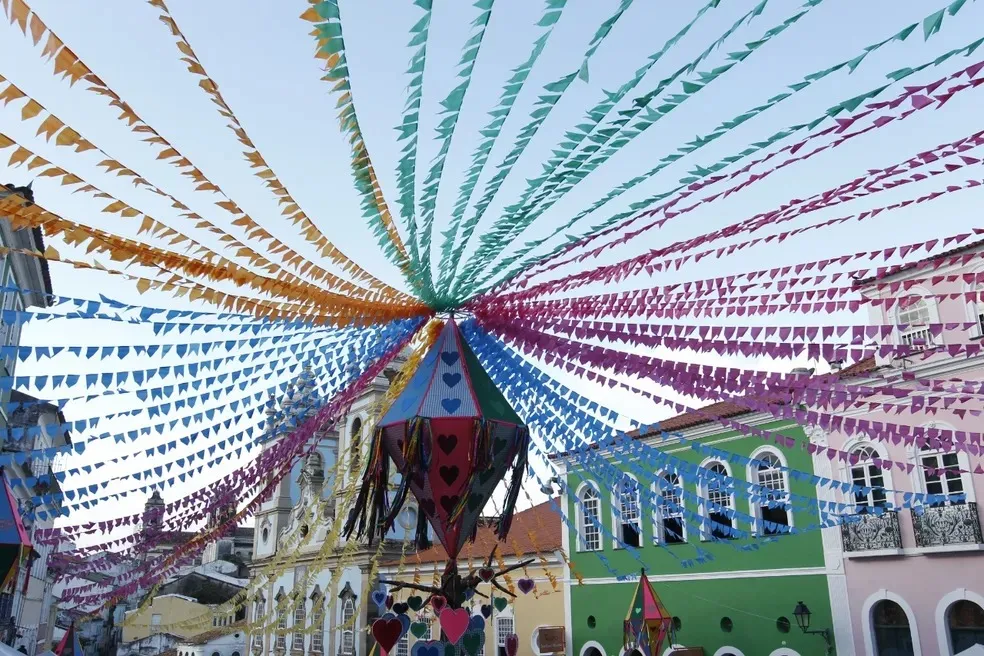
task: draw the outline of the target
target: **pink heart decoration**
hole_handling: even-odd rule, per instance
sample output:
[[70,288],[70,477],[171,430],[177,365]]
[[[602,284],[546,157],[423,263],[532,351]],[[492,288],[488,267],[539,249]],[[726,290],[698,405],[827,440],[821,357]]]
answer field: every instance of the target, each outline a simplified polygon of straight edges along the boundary
[[518,652],[519,640],[518,636],[515,634],[511,634],[505,637],[505,645],[507,656],[516,656],[517,652]]
[[441,627],[451,644],[457,644],[468,628],[470,619],[466,609],[458,609],[444,608],[439,615]]
[[431,598],[431,604],[436,614],[440,615],[442,611],[445,607],[447,602],[445,597],[438,595],[436,595]]
[[520,590],[525,594],[527,594],[533,590],[535,586],[535,582],[531,579],[527,578],[519,579],[517,583]]
[[477,573],[480,579],[484,582],[489,582],[493,578],[495,573],[492,568],[483,567],[479,569]]

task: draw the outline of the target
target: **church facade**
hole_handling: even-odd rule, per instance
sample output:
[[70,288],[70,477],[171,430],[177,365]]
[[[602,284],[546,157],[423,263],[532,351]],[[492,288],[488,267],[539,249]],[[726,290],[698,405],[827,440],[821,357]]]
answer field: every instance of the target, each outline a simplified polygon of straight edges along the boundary
[[[335,527],[346,519],[335,501],[361,482],[361,468],[367,459],[374,417],[403,359],[398,359],[382,375],[378,376],[335,428],[317,435],[318,444],[278,485],[271,496],[256,513],[251,578],[258,579],[269,565],[288,564],[275,579],[265,580],[258,594],[250,601],[247,648],[252,656],[316,655],[369,656],[373,642],[367,629],[378,614],[377,606],[369,601],[370,571],[380,545],[350,544]],[[313,396],[314,381],[306,371],[280,402],[281,414],[270,403],[268,415],[305,418],[315,411],[305,400]],[[416,525],[416,508],[410,500],[381,548],[383,561],[401,557],[405,538]],[[268,425],[272,437],[265,448],[274,445],[278,426]]]

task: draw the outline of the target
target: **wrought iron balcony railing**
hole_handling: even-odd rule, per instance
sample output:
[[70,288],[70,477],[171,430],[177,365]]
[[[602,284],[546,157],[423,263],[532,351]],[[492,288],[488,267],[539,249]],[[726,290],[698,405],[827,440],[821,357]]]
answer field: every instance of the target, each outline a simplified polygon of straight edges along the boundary
[[845,519],[841,526],[841,530],[844,550],[848,552],[860,552],[902,549],[901,533],[897,511],[887,510],[878,514],[870,513],[861,513]]
[[913,510],[912,515],[916,546],[921,547],[938,547],[965,544],[984,544],[978,511],[976,502],[962,504],[923,508],[919,511]]

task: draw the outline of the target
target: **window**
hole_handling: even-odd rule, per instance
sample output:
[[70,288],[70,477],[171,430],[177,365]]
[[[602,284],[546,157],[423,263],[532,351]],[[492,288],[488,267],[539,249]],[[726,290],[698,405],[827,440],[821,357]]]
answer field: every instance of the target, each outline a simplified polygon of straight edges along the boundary
[[318,596],[313,600],[312,607],[312,625],[314,628],[311,637],[311,651],[320,653],[324,651],[324,636],[323,632],[324,620],[324,596]]
[[354,626],[355,608],[354,599],[347,598],[343,601],[341,618],[342,622],[342,636],[341,653],[348,655],[354,654]]
[[304,651],[304,641],[305,635],[304,631],[306,627],[305,607],[306,603],[302,596],[297,602],[294,611],[293,626],[295,630],[293,634],[292,646],[292,650],[300,651]]
[[947,612],[947,620],[952,650],[956,655],[976,645],[984,645],[984,608],[970,600],[959,600],[950,606]]
[[600,512],[600,499],[597,490],[589,484],[584,487],[580,498],[581,514],[580,530],[581,536],[581,546],[583,551],[597,551],[601,549],[601,533],[599,524]]
[[[253,621],[256,626],[262,626],[261,619],[265,613],[265,601],[261,598],[255,600]],[[254,649],[258,649],[262,651],[263,647],[263,637],[261,633],[257,633],[253,635],[253,643]]]
[[721,477],[731,477],[725,463],[719,462],[713,462],[705,466],[713,477],[708,479],[706,485],[706,503],[705,514],[706,520],[704,532],[705,539],[715,538],[722,539],[728,539],[732,537],[733,520],[731,515],[733,511],[733,499],[727,480],[722,480]]
[[899,604],[891,600],[883,599],[872,608],[872,626],[875,652],[875,656],[914,656],[914,648],[908,618]]
[[496,618],[496,636],[497,656],[507,656],[506,647],[506,638],[515,632],[514,618],[511,616],[500,616]]
[[162,618],[162,614],[153,614],[151,618],[151,634],[155,634],[155,635],[160,633],[160,629]]
[[350,472],[359,472],[361,465],[362,422],[360,418],[356,418],[353,423],[350,434]]
[[630,476],[624,474],[617,486],[617,492],[614,502],[615,510],[614,515],[615,533],[616,539],[615,544],[616,548],[623,546],[642,547],[642,539],[640,503],[640,496],[638,482]]
[[873,447],[865,445],[855,448],[851,453],[853,463],[850,469],[852,483],[860,489],[856,489],[854,493],[855,511],[860,514],[870,513],[876,508],[887,508],[884,476],[881,468],[875,464],[875,460],[879,456]]
[[928,505],[935,507],[947,505],[958,505],[965,502],[965,498],[961,497],[955,499],[950,495],[963,495],[965,491],[964,483],[960,470],[957,452],[946,453],[936,450],[924,448],[920,454],[921,473],[927,495],[939,495],[943,498],[931,501]]
[[409,656],[409,632],[405,632],[400,638],[397,643],[396,648],[396,656]]
[[286,650],[287,610],[286,612],[286,600],[282,590],[281,590],[276,599],[278,618],[276,640],[276,649],[282,651]]
[[900,307],[897,316],[901,331],[900,344],[912,347],[912,351],[921,351],[928,347],[934,346],[933,338],[928,326],[931,322],[928,302],[923,299],[916,299],[911,301],[906,305]]
[[683,491],[679,476],[674,473],[665,473],[660,480],[657,504],[654,520],[654,542],[662,542],[666,544],[678,544],[686,542],[686,525],[684,521],[684,512],[682,495]]
[[789,498],[787,486],[786,474],[783,470],[781,460],[777,454],[770,452],[766,452],[755,458],[757,464],[753,461],[752,466],[755,470],[755,483],[765,489],[756,490],[756,495],[760,497],[756,511],[756,518],[759,525],[757,529],[760,534],[773,535],[784,533],[783,527],[789,526]]

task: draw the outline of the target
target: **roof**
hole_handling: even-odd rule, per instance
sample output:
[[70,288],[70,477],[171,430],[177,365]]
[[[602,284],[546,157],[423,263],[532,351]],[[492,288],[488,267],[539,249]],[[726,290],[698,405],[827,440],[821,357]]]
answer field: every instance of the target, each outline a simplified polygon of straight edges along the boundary
[[853,284],[854,288],[863,287],[875,281],[907,271],[918,267],[923,264],[929,263],[940,259],[958,255],[972,251],[984,246],[984,240],[978,240],[956,248],[936,254],[928,256],[919,260],[908,263],[897,265],[888,269],[884,274],[856,280]]
[[245,621],[240,621],[228,626],[211,629],[205,632],[189,638],[182,640],[180,644],[202,645],[235,632],[238,630],[245,631],[246,625]]
[[[475,542],[465,542],[458,557],[459,561],[467,559],[484,561],[492,551],[495,545],[499,544],[498,553],[504,557],[519,556],[556,551],[562,548],[562,521],[552,504],[559,502],[556,498],[522,511],[515,513],[508,537],[505,542],[498,542],[494,523],[487,521],[479,523]],[[432,547],[407,556],[405,560],[419,563],[442,563],[448,560],[447,552],[440,543],[435,543]],[[399,561],[390,561],[386,565],[396,565]],[[530,536],[531,531],[535,537],[536,546]]]

